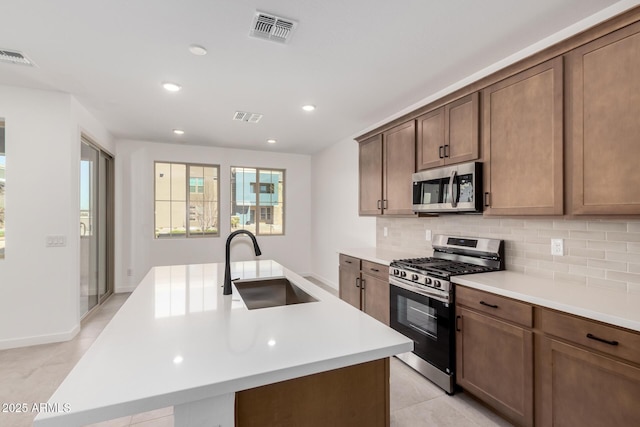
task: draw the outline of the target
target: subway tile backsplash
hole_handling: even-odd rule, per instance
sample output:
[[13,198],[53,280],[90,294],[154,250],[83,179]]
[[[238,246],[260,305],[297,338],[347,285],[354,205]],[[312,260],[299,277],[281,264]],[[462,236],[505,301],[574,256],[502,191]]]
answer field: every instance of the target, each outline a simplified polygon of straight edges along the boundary
[[[505,243],[506,269],[555,280],[583,284],[590,287],[614,288],[640,294],[640,220],[515,219],[503,219],[485,218],[479,215],[449,215],[440,217],[418,218],[377,218],[377,248],[414,252],[418,256],[427,256],[432,254],[431,242],[426,240],[426,229],[435,234],[447,234],[474,237],[476,236],[503,239]],[[551,238],[564,238],[564,256],[552,256],[550,250]],[[383,235],[386,226],[387,238]]]

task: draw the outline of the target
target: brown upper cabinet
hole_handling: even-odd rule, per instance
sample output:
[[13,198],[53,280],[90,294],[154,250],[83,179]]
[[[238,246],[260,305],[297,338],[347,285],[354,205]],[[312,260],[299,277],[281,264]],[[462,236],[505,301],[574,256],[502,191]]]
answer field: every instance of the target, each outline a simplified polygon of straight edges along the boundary
[[360,142],[359,147],[359,184],[360,188],[359,201],[359,215],[412,215],[412,175],[415,171],[415,121],[412,120]]
[[479,159],[479,94],[476,92],[423,115],[417,118],[417,140],[416,169],[421,170]]
[[568,142],[572,171],[571,191],[572,195],[571,214],[640,214],[640,138],[640,23],[636,23],[594,41],[574,50],[567,55],[568,111],[571,120]]
[[510,77],[483,90],[483,129],[485,185],[485,215],[561,215],[563,211],[563,61],[561,56]]

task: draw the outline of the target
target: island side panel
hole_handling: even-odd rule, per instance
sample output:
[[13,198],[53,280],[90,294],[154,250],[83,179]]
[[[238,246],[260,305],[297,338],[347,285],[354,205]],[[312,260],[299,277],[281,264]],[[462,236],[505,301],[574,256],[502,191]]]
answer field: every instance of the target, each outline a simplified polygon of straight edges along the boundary
[[364,425],[374,427],[390,427],[389,376],[389,359],[386,358],[360,364],[242,391],[236,393],[235,414],[237,427],[261,427],[291,425],[303,425],[307,427],[344,426]]

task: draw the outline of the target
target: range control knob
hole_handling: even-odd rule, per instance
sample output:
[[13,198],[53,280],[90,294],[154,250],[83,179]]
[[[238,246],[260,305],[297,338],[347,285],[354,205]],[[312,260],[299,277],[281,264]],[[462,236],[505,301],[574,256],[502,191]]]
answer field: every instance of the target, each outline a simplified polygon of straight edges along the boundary
[[415,281],[419,280],[418,279],[418,275],[416,274],[412,274],[411,279]]
[[398,269],[394,269],[393,271],[393,275],[396,276],[398,276],[400,272]]
[[434,280],[434,287],[439,288],[441,287],[441,282],[438,280]]
[[406,273],[405,271],[401,271],[400,273],[400,277],[406,277]]
[[426,278],[425,279],[425,284],[429,285],[430,284],[432,283],[432,279],[428,277]]

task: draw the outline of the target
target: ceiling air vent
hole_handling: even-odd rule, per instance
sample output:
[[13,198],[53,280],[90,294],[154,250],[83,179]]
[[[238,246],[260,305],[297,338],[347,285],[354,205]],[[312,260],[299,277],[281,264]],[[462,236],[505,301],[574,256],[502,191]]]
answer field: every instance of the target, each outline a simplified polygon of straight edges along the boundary
[[25,55],[20,52],[3,49],[0,49],[0,62],[4,62],[13,64],[17,64],[30,66],[34,65],[32,61]]
[[256,38],[260,38],[281,43],[288,43],[294,30],[298,23],[292,20],[276,16],[272,14],[256,11],[253,20],[249,35]]
[[241,121],[251,123],[258,123],[264,115],[257,113],[253,113],[240,111],[236,111],[234,114],[233,119],[235,121]]

